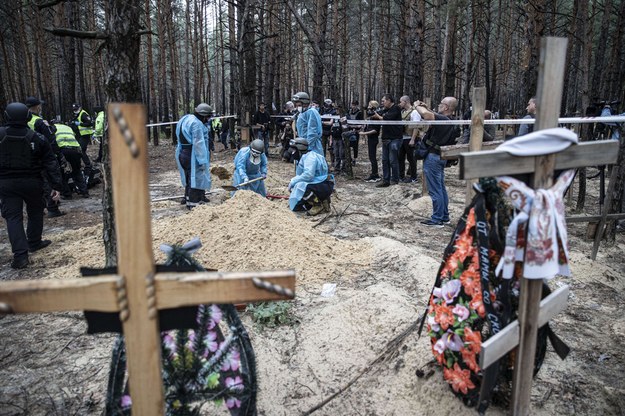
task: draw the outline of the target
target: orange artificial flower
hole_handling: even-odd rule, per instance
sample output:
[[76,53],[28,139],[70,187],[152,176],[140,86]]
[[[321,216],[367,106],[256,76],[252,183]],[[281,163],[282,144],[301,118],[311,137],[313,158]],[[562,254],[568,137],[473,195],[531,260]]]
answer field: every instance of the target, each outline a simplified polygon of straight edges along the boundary
[[464,348],[462,348],[460,352],[461,352],[464,362],[469,368],[471,370],[476,373],[480,370],[479,366],[476,361],[476,353],[471,350]]
[[452,309],[443,304],[435,306],[435,319],[439,324],[445,332],[449,326],[453,326],[455,319],[453,315]]
[[464,288],[466,294],[473,297],[476,292],[481,292],[481,284],[479,274],[470,268],[464,271],[460,277],[461,282]]
[[478,354],[481,350],[481,333],[472,331],[468,326],[464,328],[464,338],[465,344],[469,344],[468,348],[475,354]]
[[483,302],[481,291],[477,291],[479,292],[473,294],[473,297],[470,303],[470,307],[476,311],[481,318],[484,318],[486,315],[485,308]]
[[461,392],[466,395],[469,389],[473,389],[476,387],[473,383],[470,378],[471,374],[470,370],[462,370],[458,364],[459,363],[455,363],[453,369],[444,368],[444,377],[446,380],[452,387],[455,392]]
[[469,213],[467,217],[466,224],[467,229],[469,229],[475,226],[475,210],[476,209],[472,208]]

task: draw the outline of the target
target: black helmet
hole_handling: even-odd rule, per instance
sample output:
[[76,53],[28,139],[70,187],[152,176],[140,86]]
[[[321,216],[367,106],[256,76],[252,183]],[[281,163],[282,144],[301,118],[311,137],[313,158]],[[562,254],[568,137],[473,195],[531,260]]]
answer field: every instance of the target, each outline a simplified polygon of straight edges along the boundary
[[201,103],[194,109],[195,113],[201,116],[207,117],[211,115],[212,113],[212,107],[209,105],[205,103]]
[[310,97],[308,93],[304,92],[299,92],[294,95],[293,96],[291,100],[294,102],[300,102],[304,105],[306,105],[310,104]]
[[7,105],[7,106],[4,112],[5,119],[8,123],[17,124],[26,124],[28,120],[29,116],[29,111],[28,107],[24,104],[19,102],[15,102]]

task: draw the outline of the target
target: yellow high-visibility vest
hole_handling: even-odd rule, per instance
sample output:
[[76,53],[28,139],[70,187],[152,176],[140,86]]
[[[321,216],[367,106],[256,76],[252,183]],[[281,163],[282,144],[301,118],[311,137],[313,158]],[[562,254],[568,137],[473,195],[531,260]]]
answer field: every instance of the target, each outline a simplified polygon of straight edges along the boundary
[[63,124],[57,123],[56,125],[55,123],[56,131],[55,135],[57,144],[59,148],[70,147],[75,147],[80,149],[80,145],[75,137],[74,131],[68,126]]
[[78,129],[81,136],[86,136],[86,135],[90,136],[93,135],[94,131],[92,127],[85,127],[81,125],[81,119],[83,115],[83,113],[89,116],[89,115],[85,110],[81,110],[78,115],[77,119],[79,122]]

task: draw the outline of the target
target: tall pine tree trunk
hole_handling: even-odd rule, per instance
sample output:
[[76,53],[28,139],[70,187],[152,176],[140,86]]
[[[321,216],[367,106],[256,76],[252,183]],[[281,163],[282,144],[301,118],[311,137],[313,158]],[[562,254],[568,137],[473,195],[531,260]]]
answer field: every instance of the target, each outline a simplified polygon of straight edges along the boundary
[[[139,102],[141,98],[139,74],[140,38],[136,32],[140,24],[140,9],[132,3],[125,0],[108,0],[108,13],[106,17],[106,30],[109,36],[104,52],[105,60],[105,88],[107,102]],[[117,247],[115,231],[115,217],[111,187],[112,183],[109,153],[109,142],[107,137],[103,139],[103,162],[105,170],[105,183],[103,195],[103,238],[105,245],[106,266],[114,266],[117,262]]]

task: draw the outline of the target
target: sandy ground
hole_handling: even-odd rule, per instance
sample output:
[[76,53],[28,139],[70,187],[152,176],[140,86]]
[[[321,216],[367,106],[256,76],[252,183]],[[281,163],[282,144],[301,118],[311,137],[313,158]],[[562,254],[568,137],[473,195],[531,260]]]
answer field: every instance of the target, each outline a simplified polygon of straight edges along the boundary
[[[257,354],[259,377],[259,415],[299,415],[318,407],[317,415],[454,415],[475,413],[457,400],[437,369],[431,377],[419,378],[414,373],[432,360],[428,338],[418,339],[413,328],[426,304],[440,259],[453,227],[431,230],[418,223],[432,211],[429,197],[421,197],[421,184],[403,184],[380,190],[361,180],[370,172],[361,155],[352,181],[338,177],[332,216],[311,218],[290,213],[285,200],[269,201],[243,194],[231,200],[218,187],[230,181],[214,178],[210,204],[189,214],[176,200],[152,203],[155,257],[161,262],[158,243],[181,242],[199,234],[206,246],[196,254],[205,266],[226,270],[294,268],[298,271],[297,296],[292,305],[297,324],[264,330],[257,329],[248,315],[242,315]],[[553,320],[553,328],[573,350],[564,362],[549,348],[543,368],[535,379],[532,395],[532,415],[625,415],[625,365],[625,317],[622,313],[625,286],[624,235],[619,233],[615,246],[602,245],[596,262],[589,259],[592,243],[584,239],[586,224],[569,225],[573,277],[554,279],[549,286],[571,285],[568,309]],[[103,407],[113,335],[87,335],[81,312],[0,317],[0,415],[99,415]],[[0,229],[0,280],[77,278],[79,266],[103,266],[100,189],[94,188],[91,199],[66,201],[63,207],[69,215],[46,221],[44,234],[55,244],[31,256],[33,264],[22,272],[9,269],[10,250],[4,226]],[[150,191],[153,198],[182,194],[170,146],[150,148]],[[294,168],[271,157],[267,187],[271,194],[284,195]],[[464,182],[458,179],[457,167],[446,170],[452,221],[461,215],[464,202]],[[232,170],[232,151],[214,153],[213,165]],[[588,213],[596,211],[597,182],[589,182]],[[337,283],[336,295],[329,298],[319,296],[324,283]],[[491,406],[489,414],[506,414],[503,407]]]

